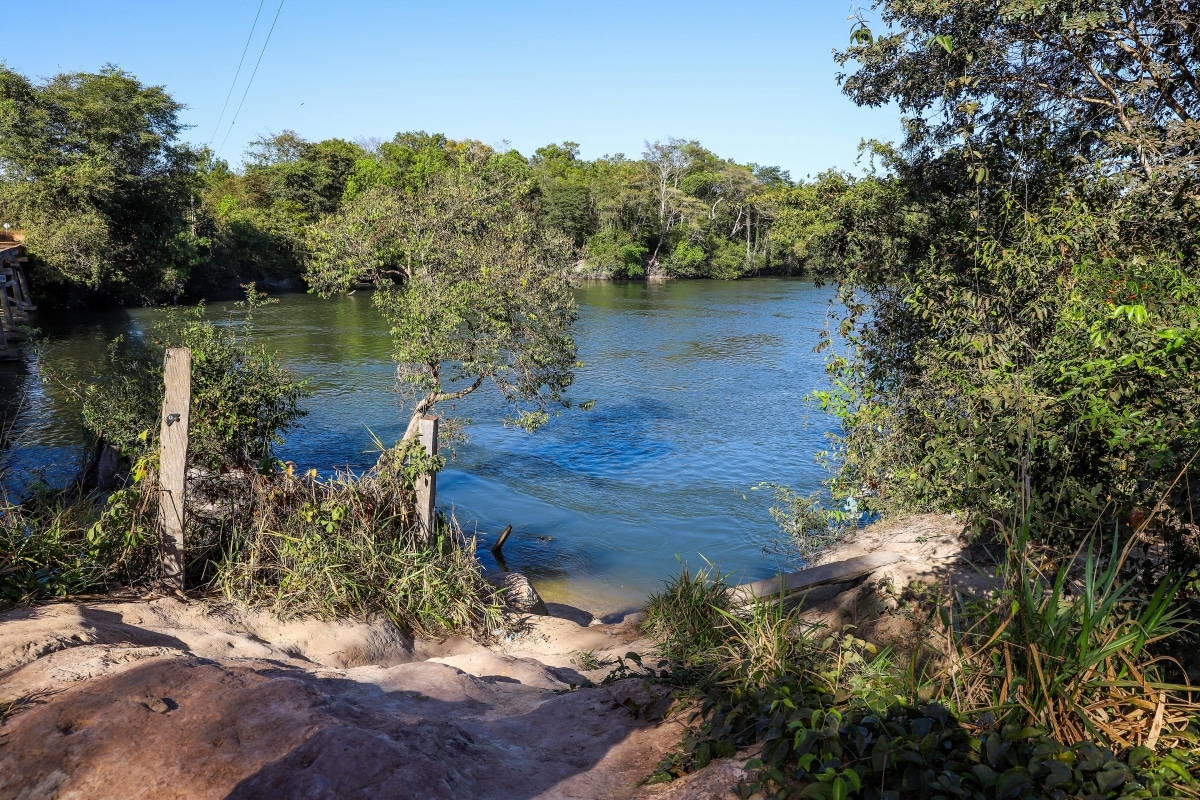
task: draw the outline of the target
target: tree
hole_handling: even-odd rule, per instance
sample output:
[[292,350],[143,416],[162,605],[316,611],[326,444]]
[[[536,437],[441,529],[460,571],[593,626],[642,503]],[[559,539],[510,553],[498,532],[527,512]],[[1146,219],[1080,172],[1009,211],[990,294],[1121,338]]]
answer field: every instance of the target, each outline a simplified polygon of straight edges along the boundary
[[135,77],[109,64],[97,73],[65,73],[36,84],[0,64],[0,209],[9,221],[27,230],[27,246],[35,260],[39,289],[56,286],[63,291],[99,293],[115,299],[149,298],[180,284],[197,260],[196,245],[191,233],[189,211],[195,183],[196,154],[176,141],[183,127],[177,116],[182,107],[160,87],[142,85]]
[[1200,104],[1197,64],[1200,59],[1200,6],[1190,0],[1165,0],[1151,3],[1134,0],[993,0],[963,3],[953,0],[891,0],[877,4],[888,32],[877,37],[861,22],[854,33],[854,44],[836,57],[841,65],[858,62],[858,69],[841,77],[846,92],[860,104],[879,105],[894,101],[910,119],[908,143],[930,154],[962,143],[973,159],[972,172],[996,168],[1033,186],[1048,170],[1086,171],[1094,158],[1102,158],[1113,169],[1135,169],[1148,178],[1169,165],[1175,170],[1197,162],[1196,119]]
[[581,247],[595,230],[595,217],[592,206],[589,177],[585,163],[578,159],[578,143],[565,142],[561,145],[550,145],[538,149],[531,160],[531,166],[539,181],[541,217],[546,226],[561,231],[570,237],[576,247]]
[[860,498],[868,507],[931,507],[971,511],[977,521],[1028,518],[1039,537],[1076,541],[1099,521],[1129,526],[1146,509],[1157,509],[1154,524],[1178,557],[1199,560],[1195,455],[1200,449],[1200,313],[1196,116],[1200,108],[1195,78],[1200,63],[1194,2],[1073,2],[1006,0],[972,3],[937,0],[889,0],[877,4],[887,30],[878,35],[860,22],[838,62],[858,68],[842,77],[845,91],[859,104],[897,103],[906,116],[906,140],[897,148],[873,147],[891,174],[873,185],[828,185],[849,215],[824,215],[817,201],[802,241],[808,244],[844,237],[854,257],[834,268],[848,312],[841,325],[850,349],[830,360],[836,386],[822,399],[844,419],[838,492]]
[[658,228],[655,246],[650,256],[650,265],[656,268],[668,237],[674,227],[682,218],[681,198],[685,197],[679,186],[689,162],[683,147],[688,143],[675,137],[664,142],[647,142],[642,161],[646,175],[647,183],[652,187],[657,205]]
[[577,352],[570,333],[577,311],[567,275],[571,243],[540,224],[528,165],[518,153],[496,154],[466,147],[454,168],[432,174],[416,192],[382,186],[367,190],[313,227],[313,251],[306,276],[314,291],[327,295],[365,281],[375,286],[374,302],[390,326],[399,380],[412,393],[412,415],[404,439],[415,437],[420,418],[442,404],[465,397],[491,381],[514,407],[514,421],[530,430],[545,421],[549,404],[567,404],[563,394],[571,382]]
[[279,134],[264,136],[252,143],[247,152],[249,159],[246,170],[246,181],[257,188],[269,202],[297,206],[311,220],[337,210],[357,162],[367,154],[357,145],[337,138],[314,143],[305,140],[292,131],[285,131]]

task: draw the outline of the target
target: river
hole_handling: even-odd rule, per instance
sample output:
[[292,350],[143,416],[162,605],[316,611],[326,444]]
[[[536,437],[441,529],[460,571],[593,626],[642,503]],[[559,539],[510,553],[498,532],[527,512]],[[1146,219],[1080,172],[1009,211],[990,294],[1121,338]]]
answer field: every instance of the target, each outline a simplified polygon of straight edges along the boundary
[[[710,560],[738,580],[768,577],[784,563],[769,550],[779,539],[769,512],[770,492],[752,488],[764,480],[784,483],[804,492],[819,490],[824,473],[813,457],[824,448],[831,422],[805,400],[824,378],[822,357],[813,352],[833,290],[802,279],[755,279],[732,282],[590,283],[578,288],[580,315],[576,337],[583,363],[569,395],[578,402],[595,400],[592,410],[566,409],[533,435],[502,425],[503,408],[496,393],[480,391],[449,412],[470,418],[468,443],[457,445],[447,468],[438,478],[439,505],[480,539],[480,558],[494,567],[488,548],[505,524],[515,528],[503,551],[509,568],[527,573],[546,598],[608,612],[635,605],[679,569],[680,561],[694,568]],[[254,328],[295,372],[308,379],[315,394],[304,403],[309,413],[283,443],[278,455],[304,469],[364,468],[373,462],[371,433],[389,443],[402,434],[406,419],[395,392],[388,334],[365,292],[331,300],[296,293],[254,313]],[[80,462],[82,436],[72,382],[91,373],[103,359],[106,343],[118,334],[144,329],[160,310],[127,309],[84,313],[42,313],[34,322],[46,336],[39,356],[0,372],[0,396],[26,398],[16,416],[15,443],[7,452],[9,490],[18,494],[38,478],[55,485],[69,479]],[[209,312],[219,318],[223,304],[214,303]]]

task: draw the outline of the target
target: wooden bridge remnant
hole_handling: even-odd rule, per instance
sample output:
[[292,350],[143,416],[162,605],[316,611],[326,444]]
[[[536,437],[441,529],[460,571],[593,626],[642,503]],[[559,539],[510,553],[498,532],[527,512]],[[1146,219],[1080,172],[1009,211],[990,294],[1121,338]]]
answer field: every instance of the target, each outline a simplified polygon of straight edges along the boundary
[[25,339],[20,326],[27,322],[29,313],[36,310],[23,264],[28,262],[22,241],[12,238],[0,238],[0,360],[14,360],[20,356],[19,343]]

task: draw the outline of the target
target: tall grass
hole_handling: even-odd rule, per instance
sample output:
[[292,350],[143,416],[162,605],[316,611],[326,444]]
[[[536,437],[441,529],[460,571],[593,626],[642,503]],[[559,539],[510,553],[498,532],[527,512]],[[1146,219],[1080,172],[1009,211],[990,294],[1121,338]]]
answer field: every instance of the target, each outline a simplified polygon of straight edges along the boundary
[[1093,544],[1058,557],[1034,547],[1027,523],[1010,535],[1009,556],[1001,567],[1002,589],[989,601],[961,599],[943,616],[955,660],[943,688],[946,698],[963,711],[991,710],[1001,722],[1037,727],[1068,743],[1087,739],[1119,748],[1169,746],[1192,740],[1191,724],[1200,710],[1191,687],[1177,683],[1185,675],[1181,667],[1152,649],[1190,626],[1177,600],[1184,578],[1167,574],[1152,589],[1121,577],[1130,549],[1120,550],[1115,536],[1107,558],[1100,558]]
[[283,615],[338,616],[384,614],[402,628],[426,634],[463,630],[485,634],[501,627],[499,604],[475,557],[473,541],[467,541],[453,519],[438,521],[433,542],[418,531],[406,508],[405,495],[390,478],[373,471],[362,477],[342,475],[324,481],[312,476],[254,479],[255,511],[251,517],[232,522],[223,554],[212,566],[211,587],[231,598],[270,608]]
[[658,645],[660,655],[678,670],[697,673],[709,669],[719,658],[718,650],[727,638],[725,611],[729,608],[731,588],[716,566],[710,564],[694,572],[683,566],[679,574],[665,585],[662,591],[652,594],[647,603],[645,619],[641,627]]
[[[199,475],[190,482],[185,530],[186,576],[189,590],[220,595],[289,616],[356,617],[383,615],[405,630],[430,635],[462,631],[485,636],[502,627],[499,602],[491,585],[484,581],[473,549],[453,520],[439,520],[432,540],[418,525],[413,506],[412,478],[429,465],[409,461],[402,450],[385,452],[376,467],[363,476],[340,475],[327,479],[281,471],[266,475],[244,472]],[[127,485],[103,499],[66,492],[37,494],[22,504],[0,504],[0,605],[13,605],[121,587],[153,588],[161,578],[155,526],[157,495],[153,455],[135,463]]]
[[759,749],[741,796],[765,789],[774,797],[952,798],[1200,797],[1200,707],[1179,666],[1161,654],[1160,647],[1189,626],[1177,597],[1183,581],[1168,574],[1147,590],[1126,575],[1129,550],[1086,548],[1060,555],[1032,544],[1027,525],[1010,532],[998,590],[990,596],[943,598],[942,625],[930,628],[927,646],[939,646],[940,674],[918,671],[918,658],[896,659],[846,630],[827,632],[805,621],[801,612],[772,597],[741,609],[730,607],[728,590],[712,573],[683,574],[652,599],[644,629],[661,640],[683,698],[693,710],[680,750],[665,760],[651,780],[666,781],[753,746]]

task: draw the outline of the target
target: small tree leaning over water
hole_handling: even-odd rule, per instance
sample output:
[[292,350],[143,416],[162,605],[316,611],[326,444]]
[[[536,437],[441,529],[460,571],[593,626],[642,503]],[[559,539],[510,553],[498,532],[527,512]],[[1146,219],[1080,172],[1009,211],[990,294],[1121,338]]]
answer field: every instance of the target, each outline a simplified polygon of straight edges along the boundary
[[572,381],[577,352],[570,331],[578,313],[566,274],[571,243],[540,226],[531,197],[533,185],[520,155],[471,151],[453,169],[435,174],[415,192],[383,187],[366,191],[314,226],[312,252],[306,276],[313,290],[325,296],[366,283],[375,286],[374,303],[387,320],[392,338],[398,381],[413,399],[412,414],[404,439],[414,438],[420,418],[441,403],[457,401],[491,381],[513,407],[513,422],[529,430],[545,422],[549,404],[567,404],[563,394]]

